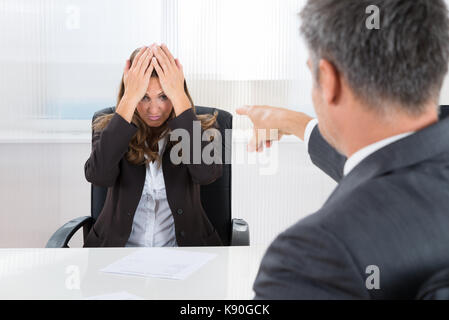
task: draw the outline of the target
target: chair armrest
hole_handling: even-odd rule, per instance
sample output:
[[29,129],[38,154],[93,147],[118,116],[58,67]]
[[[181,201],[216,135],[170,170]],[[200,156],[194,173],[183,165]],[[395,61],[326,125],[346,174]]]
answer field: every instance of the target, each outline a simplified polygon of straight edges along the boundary
[[46,244],[46,248],[68,248],[68,243],[74,234],[82,227],[84,232],[84,238],[86,238],[87,234],[92,226],[94,221],[92,217],[88,216],[79,217],[72,220],[68,222],[61,227],[54,233]]
[[249,228],[248,224],[245,220],[241,219],[232,219],[232,227],[231,242],[231,246],[249,246],[250,244]]

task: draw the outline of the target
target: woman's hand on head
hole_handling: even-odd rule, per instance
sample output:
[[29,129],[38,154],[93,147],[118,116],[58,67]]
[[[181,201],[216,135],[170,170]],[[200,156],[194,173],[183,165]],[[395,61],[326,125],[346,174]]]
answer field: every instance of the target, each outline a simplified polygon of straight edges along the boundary
[[154,69],[150,62],[153,56],[151,48],[146,47],[142,47],[133,59],[132,66],[129,59],[127,61],[124,69],[123,82],[125,91],[115,111],[130,124],[138,104],[144,96],[148,88],[151,75]]
[[123,78],[125,91],[124,94],[124,98],[129,101],[136,106],[144,96],[148,88],[150,78],[154,68],[150,61],[153,57],[153,53],[150,47],[142,47],[135,57],[131,66],[128,59],[124,70],[124,76]]
[[166,96],[172,101],[176,114],[178,114],[187,109],[192,107],[190,102],[188,99],[184,89],[184,77],[183,68],[178,59],[175,59],[164,43],[160,46],[153,46],[152,48],[154,55],[151,64],[157,72],[161,86]]

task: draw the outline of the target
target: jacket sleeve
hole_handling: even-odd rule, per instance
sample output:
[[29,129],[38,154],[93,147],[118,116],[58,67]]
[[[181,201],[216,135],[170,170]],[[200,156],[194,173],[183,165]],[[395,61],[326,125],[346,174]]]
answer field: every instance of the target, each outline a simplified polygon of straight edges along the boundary
[[[188,150],[188,157],[183,157],[182,163],[186,165],[193,182],[202,185],[210,184],[222,176],[222,165],[221,156],[218,164],[215,160],[211,163],[206,163],[202,155],[205,148],[212,144],[210,141],[203,141],[202,137],[204,132],[199,121],[192,108],[191,108],[174,118],[168,121],[168,126],[172,131],[171,135],[175,136],[180,132],[176,129],[181,129],[182,140],[178,143],[182,143],[182,151],[184,151],[184,145]],[[187,143],[183,141],[186,137]],[[170,158],[172,159],[172,154],[170,154]]]
[[343,178],[343,173],[344,165],[346,161],[346,157],[341,154],[334,149],[322,136],[317,125],[316,125],[311,134],[308,144],[308,151],[312,162],[324,172],[336,181],[338,182]]
[[255,299],[284,300],[290,300],[367,299],[371,298],[365,286],[365,281],[345,246],[332,234],[320,227],[299,225],[297,224],[277,237],[268,249],[263,258],[253,287],[255,294]]
[[130,141],[137,131],[137,127],[133,124],[129,123],[118,114],[116,112],[104,130],[93,133],[92,142],[92,150],[90,156],[86,162],[84,167],[86,180],[96,185],[105,187],[109,187],[113,186],[120,172],[119,163],[128,150],[128,146]]

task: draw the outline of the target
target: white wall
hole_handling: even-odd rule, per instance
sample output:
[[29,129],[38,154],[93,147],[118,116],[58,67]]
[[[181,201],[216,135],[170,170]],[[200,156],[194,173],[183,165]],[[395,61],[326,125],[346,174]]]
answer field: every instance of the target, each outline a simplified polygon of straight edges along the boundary
[[83,174],[83,163],[89,155],[91,146],[87,143],[0,143],[0,174],[1,178],[0,187],[0,201],[1,205],[0,224],[0,247],[44,247],[52,233],[60,226],[71,219],[79,216],[90,215],[90,188]]

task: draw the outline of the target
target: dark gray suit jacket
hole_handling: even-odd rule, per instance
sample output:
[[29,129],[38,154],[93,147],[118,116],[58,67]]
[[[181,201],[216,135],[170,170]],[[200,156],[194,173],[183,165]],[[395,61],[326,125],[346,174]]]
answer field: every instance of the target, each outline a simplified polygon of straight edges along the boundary
[[[343,167],[346,159],[332,148],[321,136],[318,127],[313,130],[309,143],[309,151],[312,161],[339,184],[320,210],[300,221],[279,235],[270,246],[263,259],[254,285],[255,299],[413,299],[424,281],[437,271],[449,265],[449,118],[403,139],[390,144],[367,157],[347,175],[343,177]],[[379,268],[380,289],[367,289],[366,280],[371,283],[373,271],[367,269],[372,264]]]

